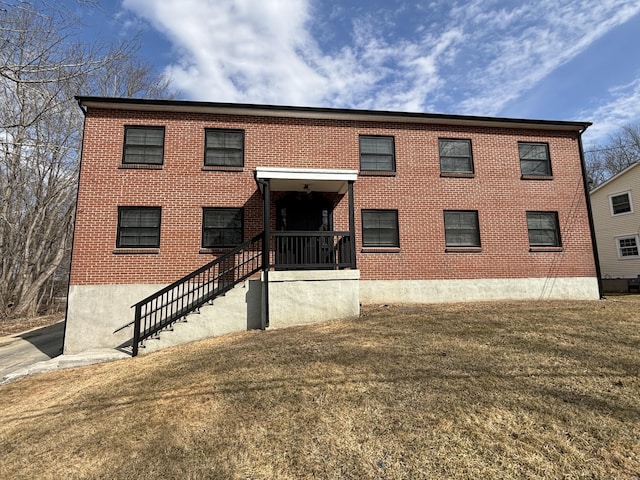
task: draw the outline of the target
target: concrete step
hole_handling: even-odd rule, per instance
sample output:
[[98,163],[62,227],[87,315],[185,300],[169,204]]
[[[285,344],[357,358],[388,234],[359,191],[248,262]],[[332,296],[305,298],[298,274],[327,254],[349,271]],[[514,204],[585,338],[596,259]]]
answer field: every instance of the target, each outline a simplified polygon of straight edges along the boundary
[[199,313],[192,313],[187,316],[185,321],[180,321],[173,324],[172,329],[160,332],[159,337],[147,339],[144,343],[145,347],[139,349],[139,355],[147,354],[164,348],[230,333],[259,328],[260,324],[260,312],[248,306],[259,304],[261,302],[249,301],[249,296],[259,295],[259,282],[246,281],[239,284],[222,296],[215,298],[212,303],[201,306]]

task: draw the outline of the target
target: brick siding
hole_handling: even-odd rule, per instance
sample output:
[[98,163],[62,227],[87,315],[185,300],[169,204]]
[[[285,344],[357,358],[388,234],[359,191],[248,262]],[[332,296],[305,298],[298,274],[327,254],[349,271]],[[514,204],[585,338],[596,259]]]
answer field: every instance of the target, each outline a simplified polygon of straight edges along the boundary
[[[85,128],[71,274],[72,285],[104,284],[169,283],[209,261],[213,255],[200,253],[202,207],[245,207],[245,239],[262,231],[262,197],[254,179],[255,167],[327,168],[359,170],[359,134],[395,136],[396,176],[359,176],[354,185],[357,263],[363,279],[461,279],[551,277],[594,277],[595,272],[576,132],[527,129],[448,126],[420,124],[241,116],[194,113],[148,112],[88,108]],[[160,248],[153,253],[115,253],[118,206],[162,206]],[[161,169],[122,169],[124,125],[165,126],[164,164]],[[203,170],[205,128],[229,128],[245,130],[245,163],[242,171]],[[382,252],[363,251],[361,244],[361,209],[398,209],[401,248]],[[478,210],[482,251],[471,253],[445,252],[443,210]],[[526,216],[528,210],[558,211],[563,248],[562,252],[530,252]],[[464,138],[472,140],[474,178],[441,178],[437,138]],[[518,141],[548,142],[553,173],[553,180],[521,180]],[[346,195],[339,199],[334,211],[334,229],[348,230],[348,209]],[[272,229],[275,225],[275,200],[279,194],[272,196]]]

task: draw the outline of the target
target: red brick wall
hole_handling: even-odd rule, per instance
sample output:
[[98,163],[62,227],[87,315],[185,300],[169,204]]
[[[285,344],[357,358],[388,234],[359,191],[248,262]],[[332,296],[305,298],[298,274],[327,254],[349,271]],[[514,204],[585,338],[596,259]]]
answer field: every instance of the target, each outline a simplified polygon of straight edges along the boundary
[[[357,259],[362,279],[455,279],[596,276],[580,168],[578,143],[574,133],[511,129],[233,116],[101,110],[91,108],[86,120],[71,277],[71,284],[148,283],[169,283],[212,259],[210,254],[200,254],[202,207],[245,207],[245,239],[262,230],[262,201],[253,176],[256,167],[359,169],[359,134],[394,135],[397,173],[394,177],[360,176],[355,184]],[[162,206],[161,246],[157,254],[115,254],[118,206]],[[166,127],[164,164],[161,170],[121,169],[124,125],[161,125]],[[204,129],[211,127],[245,129],[245,165],[242,172],[203,171]],[[400,250],[378,254],[361,250],[361,208],[398,209],[400,227]],[[480,253],[445,253],[443,210],[478,210],[482,248]],[[525,212],[529,210],[558,210],[563,247],[563,252],[530,252]],[[475,171],[475,178],[440,178],[438,137],[471,138]],[[521,180],[517,141],[548,141],[554,180]],[[348,230],[347,198],[345,194],[334,210],[334,228]]]

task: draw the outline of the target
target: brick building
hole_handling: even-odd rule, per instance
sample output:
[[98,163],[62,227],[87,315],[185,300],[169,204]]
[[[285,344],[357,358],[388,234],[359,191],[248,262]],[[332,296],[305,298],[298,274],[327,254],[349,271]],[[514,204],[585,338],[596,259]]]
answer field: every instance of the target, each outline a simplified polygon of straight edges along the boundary
[[[182,316],[197,304],[210,303],[193,322],[210,325],[192,338],[255,327],[278,326],[358,314],[360,304],[508,299],[599,298],[583,169],[581,134],[590,123],[296,107],[79,97],[85,123],[66,330],[65,351],[71,353],[89,348],[132,345]],[[205,270],[175,286],[164,288],[206,264]],[[167,291],[134,308],[130,307],[163,288]]]

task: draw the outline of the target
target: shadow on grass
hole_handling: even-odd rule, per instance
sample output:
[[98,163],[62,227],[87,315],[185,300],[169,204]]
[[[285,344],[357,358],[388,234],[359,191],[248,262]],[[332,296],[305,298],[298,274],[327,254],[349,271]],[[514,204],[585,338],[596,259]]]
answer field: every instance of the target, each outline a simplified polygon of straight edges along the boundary
[[[395,335],[372,324],[367,339],[372,343],[365,347],[352,340],[360,327],[356,325],[342,327],[349,332],[340,334],[308,330],[304,339],[289,345],[286,330],[260,336],[257,340],[244,338],[240,342],[189,353],[182,363],[172,364],[168,355],[147,371],[132,372],[125,384],[115,381],[97,394],[86,394],[81,403],[69,404],[41,412],[45,416],[63,414],[65,409],[85,411],[88,415],[156,403],[208,397],[231,403],[239,399],[249,404],[269,403],[268,399],[282,401],[281,392],[306,392],[350,390],[355,387],[383,388],[391,405],[409,391],[418,391],[428,396],[444,410],[446,399],[457,396],[471,398],[479,405],[486,407],[545,409],[551,403],[572,405],[581,410],[633,421],[640,418],[640,406],[619,399],[617,394],[622,391],[640,368],[640,363],[613,354],[608,357],[590,350],[588,340],[595,340],[590,336],[578,336],[577,346],[571,347],[535,340],[523,341],[515,335],[501,339],[500,344],[488,345],[484,342],[492,337],[491,330],[483,320],[478,320],[477,327],[489,335],[472,335],[463,346],[455,334],[450,333],[424,343],[407,333]],[[319,367],[335,370],[334,374],[322,374]],[[547,365],[540,363],[541,359],[554,361]],[[150,357],[142,357],[142,362],[150,362]],[[21,418],[38,418],[37,414]],[[463,407],[459,403],[451,409]]]
[[[131,460],[130,476],[181,478],[176,469],[195,465],[194,478],[240,478],[249,466],[261,463],[265,469],[276,460],[294,473],[279,478],[299,478],[311,468],[334,473],[323,478],[377,478],[358,459],[400,458],[394,478],[427,478],[421,469],[431,460],[432,478],[445,478],[443,468],[457,464],[466,474],[457,478],[482,478],[475,474],[500,461],[517,465],[528,478],[560,478],[561,471],[580,470],[584,478],[631,478],[602,472],[624,473],[634,467],[640,409],[638,403],[640,361],[635,354],[640,346],[635,309],[608,312],[595,302],[586,307],[536,309],[499,305],[474,310],[451,306],[450,311],[414,308],[326,325],[247,334],[189,345],[64,376],[49,377],[32,387],[34,395],[59,384],[78,390],[71,396],[56,392],[45,406],[29,405],[3,417],[15,451],[60,434],[72,443],[64,450],[69,457],[80,451],[100,452],[106,441],[116,450],[106,468],[118,468],[123,459]],[[238,454],[238,448],[252,443],[274,444],[289,456],[262,457],[260,448]],[[343,465],[352,465],[353,474],[337,475]],[[25,389],[14,385],[14,396],[23,398]],[[107,476],[107,470],[93,470],[94,477]],[[269,475],[247,475],[243,478],[277,478]],[[614,456],[600,467],[609,451]],[[508,478],[491,473],[483,478]],[[87,438],[101,439],[91,447]]]

